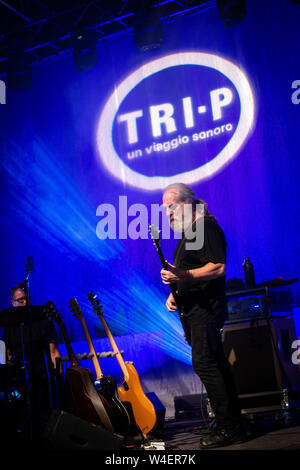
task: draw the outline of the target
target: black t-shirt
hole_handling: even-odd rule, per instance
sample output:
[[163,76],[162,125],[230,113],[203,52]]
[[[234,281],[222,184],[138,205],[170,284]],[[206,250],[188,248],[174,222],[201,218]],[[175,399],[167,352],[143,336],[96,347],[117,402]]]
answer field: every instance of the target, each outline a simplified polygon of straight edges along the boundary
[[[175,266],[185,270],[190,270],[201,267],[210,262],[226,264],[226,239],[223,231],[214,218],[205,216],[196,220],[191,229],[198,236],[203,234],[203,246],[199,248],[195,245],[195,249],[193,249],[193,243],[196,239],[183,237],[178,243],[173,256]],[[225,276],[214,279],[205,281],[197,280],[177,283],[177,289],[180,302],[186,315],[196,314],[201,316],[206,322],[210,320],[214,321],[218,318],[221,322],[225,320],[227,315],[227,307],[225,291]],[[189,249],[187,244],[190,244]]]
[[[33,355],[31,358],[30,330],[29,325],[25,324],[23,327],[23,337],[25,358],[32,367],[32,374],[46,377],[47,373],[45,358],[45,352],[50,342],[58,343],[58,336],[54,324],[46,318],[41,320],[32,322],[32,351]],[[10,327],[5,327],[3,331],[3,339],[7,348],[9,348],[13,356],[13,361],[17,363],[23,361],[23,356],[21,342],[21,331],[19,326],[14,326]]]

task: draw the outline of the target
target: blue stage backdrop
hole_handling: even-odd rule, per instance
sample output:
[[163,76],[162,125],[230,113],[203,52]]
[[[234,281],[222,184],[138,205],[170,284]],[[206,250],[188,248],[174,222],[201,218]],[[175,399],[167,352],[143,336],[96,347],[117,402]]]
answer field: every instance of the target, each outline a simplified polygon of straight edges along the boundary
[[[35,66],[32,90],[24,92],[7,91],[7,103],[1,107],[1,308],[9,308],[9,290],[15,283],[23,281],[26,258],[32,255],[35,269],[29,278],[33,304],[40,304],[52,299],[66,324],[72,342],[85,341],[81,325],[68,309],[69,298],[76,297],[84,312],[92,337],[96,340],[106,335],[87,298],[88,291],[96,293],[113,334],[126,339],[121,341],[125,359],[136,361],[140,368],[156,365],[158,369],[169,362],[160,355],[191,366],[190,348],[181,337],[182,330],[177,315],[168,313],[165,304],[169,288],[161,283],[159,259],[142,219],[151,220],[151,204],[161,205],[163,187],[172,182],[184,182],[190,185],[198,197],[205,200],[225,231],[228,244],[227,280],[233,277],[243,279],[243,259],[249,256],[254,265],[256,281],[260,282],[282,276],[286,279],[299,277],[299,182],[300,58],[297,48],[299,31],[299,6],[287,0],[268,2],[248,1],[247,16],[243,22],[230,29],[222,23],[215,4],[198,14],[177,17],[164,22],[164,41],[160,49],[144,52],[136,48],[132,34],[101,42],[98,47],[99,64],[81,75],[74,70],[72,54],[63,56]],[[139,333],[144,339],[145,348],[131,348],[131,357],[126,356],[126,344]],[[170,261],[176,240],[162,240],[162,249]],[[292,287],[295,303],[299,305],[299,282]],[[153,357],[149,359],[150,345]]]

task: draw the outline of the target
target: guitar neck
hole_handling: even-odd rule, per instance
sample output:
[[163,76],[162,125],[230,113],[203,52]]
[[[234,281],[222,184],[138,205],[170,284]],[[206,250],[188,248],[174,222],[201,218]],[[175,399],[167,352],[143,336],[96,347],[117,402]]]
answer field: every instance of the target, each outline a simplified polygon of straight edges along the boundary
[[84,317],[81,317],[80,320],[86,339],[89,349],[90,354],[92,355],[92,359],[96,374],[97,381],[103,377],[103,374],[93,345],[89,331],[85,320]]
[[[169,269],[163,254],[161,248],[158,244],[155,244],[163,269],[169,270],[167,269]],[[178,299],[178,295],[176,291],[176,285],[171,283],[169,286],[173,296],[175,303],[177,307],[178,312],[180,312],[180,308]]]
[[179,305],[178,296],[176,288],[174,284],[169,284],[169,287],[173,296],[175,303],[178,309],[179,312]]
[[57,321],[59,327],[63,335],[66,347],[69,357],[72,366],[77,366],[79,365],[77,359],[75,355],[68,336],[67,331],[63,322],[60,320],[61,321]]
[[116,353],[116,357],[118,361],[124,376],[125,381],[128,381],[129,376],[128,372],[127,367],[121,353],[120,352],[111,332],[103,315],[101,313],[100,318],[101,320],[104,328],[112,347],[114,352]]
[[168,267],[165,259],[160,246],[156,243],[155,242],[155,246],[163,268],[164,269],[168,270]]

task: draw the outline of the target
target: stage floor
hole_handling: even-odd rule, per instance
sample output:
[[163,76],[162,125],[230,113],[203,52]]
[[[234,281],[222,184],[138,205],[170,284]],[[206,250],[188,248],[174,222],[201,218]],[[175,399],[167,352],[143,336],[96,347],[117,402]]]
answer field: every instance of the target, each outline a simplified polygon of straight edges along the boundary
[[[245,423],[247,435],[247,441],[243,443],[219,448],[213,450],[232,450],[255,451],[300,450],[300,410],[293,410],[293,413],[285,416],[276,417],[268,415],[255,416],[255,422],[249,422],[248,416]],[[200,437],[208,433],[208,427],[206,423],[202,421],[193,419],[195,420],[169,421],[165,423],[163,439],[167,450],[182,451],[194,450],[193,451],[199,450],[199,443]]]

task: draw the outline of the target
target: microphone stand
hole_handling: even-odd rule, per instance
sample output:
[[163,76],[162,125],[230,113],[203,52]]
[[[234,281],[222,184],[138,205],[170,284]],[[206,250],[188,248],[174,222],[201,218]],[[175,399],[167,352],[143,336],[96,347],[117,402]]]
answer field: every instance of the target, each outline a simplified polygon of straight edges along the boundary
[[27,360],[26,362],[24,343],[24,337],[23,333],[24,323],[21,323],[20,326],[21,350],[22,349],[23,364],[25,379],[26,386],[25,397],[26,395],[27,412],[28,414],[27,421],[25,424],[25,436],[27,436],[31,441],[33,436],[32,423],[31,397],[31,389],[30,366],[29,367]]
[[20,328],[21,344],[23,356],[23,362],[25,375],[26,389],[27,389],[26,396],[27,405],[28,413],[28,429],[27,431],[29,439],[32,440],[33,438],[32,411],[32,373],[31,369],[33,358],[33,351],[32,328],[32,313],[30,308],[31,304],[31,297],[29,287],[29,276],[33,269],[33,264],[32,257],[28,257],[26,264],[26,271],[24,281],[24,290],[26,298],[26,305],[28,308],[29,322],[29,333],[30,355],[30,359],[31,363],[30,366],[25,356],[24,340],[23,331],[24,323],[22,323]]

